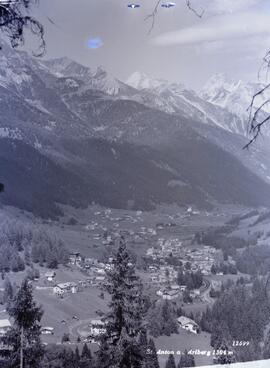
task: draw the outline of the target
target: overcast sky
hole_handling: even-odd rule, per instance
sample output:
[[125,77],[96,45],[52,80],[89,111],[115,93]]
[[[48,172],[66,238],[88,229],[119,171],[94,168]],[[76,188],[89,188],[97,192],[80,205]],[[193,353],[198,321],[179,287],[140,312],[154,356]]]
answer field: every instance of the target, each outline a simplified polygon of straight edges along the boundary
[[[255,81],[262,57],[270,45],[270,7],[269,0],[193,0],[194,6],[198,11],[205,9],[203,17],[199,18],[186,8],[184,0],[174,0],[176,6],[170,9],[159,8],[154,29],[148,34],[152,22],[144,20],[154,7],[156,0],[130,0],[142,6],[136,9],[131,9],[127,7],[129,0],[41,0],[38,11],[38,16],[45,26],[47,46],[47,57],[67,56],[76,60],[87,66],[94,67],[101,65],[119,79],[124,80],[134,71],[141,71],[152,77],[164,78],[176,82],[181,82],[196,89],[200,88],[211,75],[218,72],[225,72],[229,77],[234,78]],[[99,38],[103,45],[95,49],[88,48],[88,40]],[[46,16],[50,17],[58,26],[53,25],[47,20]]]

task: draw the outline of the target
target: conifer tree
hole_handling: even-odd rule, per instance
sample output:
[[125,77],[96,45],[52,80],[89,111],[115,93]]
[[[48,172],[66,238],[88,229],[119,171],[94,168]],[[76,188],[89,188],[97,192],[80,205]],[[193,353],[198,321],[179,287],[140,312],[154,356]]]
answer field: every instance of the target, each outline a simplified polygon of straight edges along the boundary
[[29,266],[31,265],[31,254],[29,246],[26,246],[24,251],[24,255],[25,263],[28,267]]
[[172,333],[176,333],[178,332],[178,328],[174,312],[173,311],[171,305],[168,300],[165,300],[165,301],[162,307],[162,318],[164,322],[164,326],[163,333],[168,336]]
[[75,359],[79,364],[80,360],[80,354],[78,346],[76,346],[75,353]]
[[193,355],[188,354],[187,350],[185,350],[184,354],[181,355],[180,360],[178,364],[177,368],[194,367],[195,367],[195,359]]
[[12,284],[11,283],[9,278],[7,277],[6,276],[4,283],[4,290],[3,299],[4,303],[9,303],[13,298],[14,293]]
[[145,361],[146,361],[145,367],[148,368],[159,368],[158,356],[157,355],[155,344],[153,339],[149,339],[149,341],[147,347],[147,352]]
[[270,333],[269,331],[264,342],[263,351],[263,358],[266,359],[270,359]]
[[170,354],[166,363],[166,364],[165,368],[176,368],[175,359],[173,354]]
[[40,321],[43,313],[40,307],[37,306],[33,298],[33,291],[29,281],[25,279],[7,309],[10,316],[14,322],[11,330],[7,333],[6,340],[7,345],[11,347],[9,360],[11,367],[30,368],[40,368],[40,363],[44,354],[44,349],[40,341],[41,330]]
[[[106,286],[107,290],[111,296],[111,301],[109,305],[110,310],[104,319],[106,323],[106,332],[103,336],[103,341],[101,344],[98,356],[99,361],[102,361],[102,368],[108,367],[113,368],[141,368],[143,359],[139,342],[139,338],[140,334],[143,329],[142,320],[143,303],[142,292],[142,285],[135,273],[135,267],[131,260],[126,247],[125,239],[121,237],[119,243],[119,247],[115,258],[113,262],[113,266],[112,270],[108,271],[107,276],[108,281]],[[110,358],[105,361],[102,349],[105,349],[104,354]]]
[[109,363],[111,359],[111,349],[107,340],[107,335],[106,337],[103,335],[100,340],[100,347],[96,354],[96,367],[99,368],[109,368]]
[[232,350],[229,347],[229,345],[224,338],[222,339],[221,339],[215,347],[216,350],[219,350],[224,353],[217,356],[219,357],[216,359],[216,363],[222,365],[235,363],[235,358],[234,354],[231,354]]
[[141,353],[143,358],[143,368],[147,368],[146,356],[147,354],[148,344],[147,333],[146,329],[143,329],[140,334],[139,337],[139,345],[141,349]]
[[88,347],[86,343],[85,343],[83,347],[80,360],[80,364],[79,367],[82,368],[91,368],[93,365],[92,356],[90,348]]
[[152,306],[149,310],[147,318],[148,320],[148,327],[149,331],[152,336],[157,337],[163,335],[169,336],[173,333],[178,333],[177,315],[174,307],[170,301],[166,300],[160,300],[155,303]]

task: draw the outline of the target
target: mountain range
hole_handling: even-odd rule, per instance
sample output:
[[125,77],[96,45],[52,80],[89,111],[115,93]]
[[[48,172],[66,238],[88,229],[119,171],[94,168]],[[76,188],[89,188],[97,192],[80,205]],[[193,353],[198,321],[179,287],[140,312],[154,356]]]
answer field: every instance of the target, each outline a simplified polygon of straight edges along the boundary
[[176,203],[182,206],[193,205],[199,208],[210,208],[219,203],[231,203],[249,206],[266,206],[270,204],[270,160],[267,129],[264,139],[250,151],[241,150],[247,140],[246,133],[245,103],[258,86],[224,81],[224,76],[214,76],[199,94],[179,84],[150,78],[136,71],[125,83],[110,75],[102,68],[91,69],[65,57],[51,60],[33,58],[23,51],[15,51],[4,44],[0,57],[0,181],[5,183],[6,192],[1,196],[2,202],[28,210],[45,217],[54,217],[61,214],[60,205],[85,206],[95,203],[114,208],[153,209],[156,205],[164,203]]

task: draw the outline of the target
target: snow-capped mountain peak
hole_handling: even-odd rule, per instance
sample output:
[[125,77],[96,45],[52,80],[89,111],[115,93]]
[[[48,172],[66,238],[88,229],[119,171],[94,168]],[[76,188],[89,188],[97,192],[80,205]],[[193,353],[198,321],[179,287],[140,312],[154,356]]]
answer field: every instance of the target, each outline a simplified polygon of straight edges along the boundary
[[[199,95],[205,100],[214,104],[222,107],[227,109],[231,112],[236,114],[241,117],[247,117],[247,110],[250,105],[252,98],[263,86],[259,83],[247,83],[241,80],[234,81],[228,78],[223,74],[216,74],[211,77],[206,83]],[[255,102],[255,106],[259,106],[263,99],[258,98]],[[264,109],[266,112],[270,112],[270,107],[266,105]],[[266,94],[264,97],[270,98],[270,93]]]
[[164,80],[160,79],[154,79],[143,73],[136,71],[138,72],[135,72],[127,79],[126,84],[127,84],[134,88],[139,90],[148,89],[155,89],[168,84],[168,82]]
[[102,66],[98,66],[91,76],[91,80],[92,88],[99,90],[101,90],[106,93],[110,95],[114,95],[118,94],[121,88],[122,83],[115,78],[106,71]]

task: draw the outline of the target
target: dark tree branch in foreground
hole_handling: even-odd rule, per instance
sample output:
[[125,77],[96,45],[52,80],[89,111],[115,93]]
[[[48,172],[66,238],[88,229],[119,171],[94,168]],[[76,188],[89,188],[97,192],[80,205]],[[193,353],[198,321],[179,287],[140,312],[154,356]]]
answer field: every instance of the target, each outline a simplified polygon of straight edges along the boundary
[[161,0],[158,0],[154,8],[153,12],[146,17],[145,20],[146,22],[149,19],[151,19],[151,26],[148,32],[149,35],[152,31],[155,25],[155,22],[158,11],[159,5],[160,7]]
[[10,40],[12,47],[17,47],[25,42],[25,31],[30,30],[32,34],[39,38],[40,42],[38,50],[33,54],[36,56],[40,56],[44,54],[45,50],[44,29],[42,24],[36,19],[29,15],[29,11],[35,3],[36,5],[39,0],[8,0],[6,1],[0,2],[0,31],[7,36]]
[[[149,20],[150,18],[151,22],[151,25],[149,30],[148,33],[149,34],[151,33],[155,25],[156,17],[158,13],[158,10],[160,6],[162,0],[157,0],[157,1],[152,13],[150,13],[147,17],[146,15],[145,21]],[[192,11],[197,17],[202,18],[203,14],[204,14],[204,10],[201,10],[200,12],[195,8],[192,5],[192,4],[191,0],[185,0],[186,5],[190,11]]]
[[[270,115],[263,109],[269,104],[270,107],[270,98],[265,97],[265,92],[270,91],[270,82],[264,86],[257,92],[253,96],[250,105],[247,110],[249,112],[248,127],[248,133],[251,137],[247,144],[242,149],[248,149],[257,139],[262,132],[262,128],[270,121]],[[270,67],[270,49],[263,59],[262,65],[259,71],[258,78],[260,79],[261,70],[265,70],[266,74],[266,81],[268,78],[268,74]],[[257,103],[258,99],[262,99],[264,101],[259,104]]]
[[200,18],[202,18],[202,15],[203,17],[205,11],[203,10],[200,11],[200,12],[193,7],[191,3],[191,0],[185,0],[186,2],[186,4],[189,10],[191,10],[194,14]]

